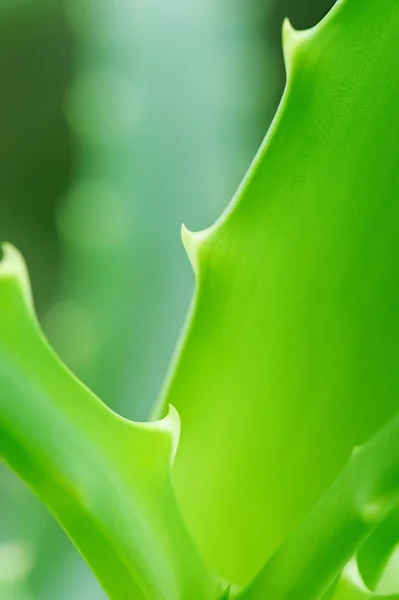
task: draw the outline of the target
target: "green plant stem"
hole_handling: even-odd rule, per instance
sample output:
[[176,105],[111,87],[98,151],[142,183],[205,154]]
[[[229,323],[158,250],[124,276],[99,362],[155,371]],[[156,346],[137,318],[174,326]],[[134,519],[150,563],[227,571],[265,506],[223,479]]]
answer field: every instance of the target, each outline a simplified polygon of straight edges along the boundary
[[331,591],[324,596],[322,600],[399,600],[399,594],[382,594],[371,591],[364,583],[360,573],[355,559],[352,559],[345,568],[341,576]]
[[316,600],[320,598],[377,525],[383,520],[399,499],[399,414],[387,426],[354,454],[344,470],[296,531],[289,538],[265,566],[251,584],[237,596],[241,600],[259,600],[265,598],[276,600]]
[[373,533],[367,541],[362,547],[359,552],[357,560],[360,572],[362,577],[369,589],[374,590],[376,589],[381,576],[391,556],[399,541],[399,506],[395,506],[391,512]]

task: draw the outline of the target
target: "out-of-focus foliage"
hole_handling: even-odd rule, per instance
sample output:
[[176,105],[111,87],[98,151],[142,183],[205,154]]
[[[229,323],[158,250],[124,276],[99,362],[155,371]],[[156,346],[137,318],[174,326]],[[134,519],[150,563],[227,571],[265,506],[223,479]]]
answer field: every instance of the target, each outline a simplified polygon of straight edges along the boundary
[[[267,106],[267,85],[274,66],[268,60],[261,25],[266,10],[255,0],[245,5],[239,0],[227,5],[201,0],[164,2],[140,0],[130,2],[88,1],[68,1],[68,12],[77,46],[75,79],[70,93],[67,112],[78,150],[74,186],[59,207],[58,218],[64,246],[64,272],[59,302],[52,307],[47,323],[50,336],[64,358],[108,403],[135,417],[147,415],[162,381],[191,292],[192,282],[178,236],[182,219],[201,227],[211,222],[231,196],[261,137],[261,128],[272,111]],[[80,330],[80,344],[76,345],[75,328]],[[131,398],[140,398],[140,405],[133,406]]]

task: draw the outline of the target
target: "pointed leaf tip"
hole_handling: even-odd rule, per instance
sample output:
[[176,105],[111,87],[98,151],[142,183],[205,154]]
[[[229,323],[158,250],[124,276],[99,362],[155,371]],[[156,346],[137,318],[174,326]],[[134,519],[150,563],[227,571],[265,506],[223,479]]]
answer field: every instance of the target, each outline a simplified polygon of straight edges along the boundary
[[0,261],[0,286],[2,280],[6,280],[13,279],[18,283],[29,310],[33,312],[33,301],[29,277],[25,262],[19,251],[12,245],[8,243],[4,243],[1,245],[2,257]]
[[230,584],[225,590],[220,600],[229,600],[231,596],[231,590],[232,586]]
[[196,238],[194,233],[187,229],[183,223],[181,229],[181,235],[182,241],[188,257],[193,268],[195,273],[197,269],[197,254],[198,246]]
[[188,230],[184,224],[182,224],[181,231],[181,235],[183,244],[191,264],[195,273],[197,273],[199,265],[199,254],[205,240],[208,236],[212,228],[203,230],[204,231],[194,232]]
[[285,63],[287,71],[288,72],[292,59],[293,54],[297,45],[298,36],[299,32],[294,29],[289,19],[285,18],[283,23],[282,30],[283,50]]
[[288,18],[286,18],[283,23],[282,30],[282,36],[283,52],[287,75],[290,73],[295,55],[303,44],[305,40],[310,38],[314,33],[318,27],[302,30],[295,30]]
[[289,18],[285,18],[283,22],[282,29],[283,43],[285,47],[289,46],[295,43],[295,39],[298,32],[299,31],[295,30],[290,21]]
[[170,434],[172,442],[171,463],[173,464],[174,460],[178,447],[179,443],[181,426],[181,422],[180,417],[178,412],[172,404],[168,404],[169,409],[168,414],[162,419],[156,422],[158,429],[166,431]]
[[178,411],[170,403],[168,406],[168,412],[165,417],[155,421],[143,422],[136,422],[123,419],[122,420],[127,422],[130,428],[132,427],[150,432],[157,436],[158,439],[162,439],[166,442],[168,449],[168,458],[170,466],[173,466],[174,461],[179,444],[181,424],[180,417]]

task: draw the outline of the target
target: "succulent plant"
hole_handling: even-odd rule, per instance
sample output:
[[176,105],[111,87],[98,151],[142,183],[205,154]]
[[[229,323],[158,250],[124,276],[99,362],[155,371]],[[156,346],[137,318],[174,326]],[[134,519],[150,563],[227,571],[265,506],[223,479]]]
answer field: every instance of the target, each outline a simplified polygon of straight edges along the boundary
[[284,49],[287,71],[286,90],[271,129],[229,208],[210,229],[194,234],[183,228],[183,241],[196,274],[196,291],[187,325],[152,423],[132,423],[108,409],[66,369],[45,341],[35,318],[26,269],[18,251],[6,245],[0,271],[0,455],[27,482],[60,522],[113,600],[219,600],[233,597],[242,600],[355,600],[366,598],[399,597],[399,575],[392,576],[392,591],[381,590],[381,576],[393,556],[399,537],[399,372],[397,361],[399,342],[398,234],[399,230],[399,121],[395,115],[399,88],[399,6],[395,0],[340,0],[319,26],[301,33],[284,24]]

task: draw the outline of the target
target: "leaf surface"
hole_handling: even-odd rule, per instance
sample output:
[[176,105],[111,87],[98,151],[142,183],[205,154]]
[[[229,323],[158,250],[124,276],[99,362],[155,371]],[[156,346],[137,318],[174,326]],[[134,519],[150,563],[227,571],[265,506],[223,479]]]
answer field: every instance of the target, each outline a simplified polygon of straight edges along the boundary
[[182,420],[182,437],[174,468],[174,484],[182,511],[207,561],[220,576],[239,585],[246,585],[299,523],[339,473],[355,445],[362,444],[394,414],[399,406],[399,371],[396,364],[399,348],[399,141],[397,102],[399,94],[399,6],[396,0],[339,1],[327,18],[313,30],[297,33],[285,24],[284,45],[288,76],[286,90],[274,124],[231,205],[215,226],[194,235],[184,230],[185,244],[197,275],[197,288],[188,323],[157,414],[170,402],[177,407]]
[[193,600],[214,600],[220,590],[203,565],[181,519],[172,490],[170,474],[179,434],[179,417],[172,407],[167,418],[155,423],[135,423],[121,418],[106,407],[63,366],[42,336],[34,314],[27,273],[20,255],[11,246],[6,246],[0,266],[0,455],[34,491],[59,521],[89,564],[112,600]]

